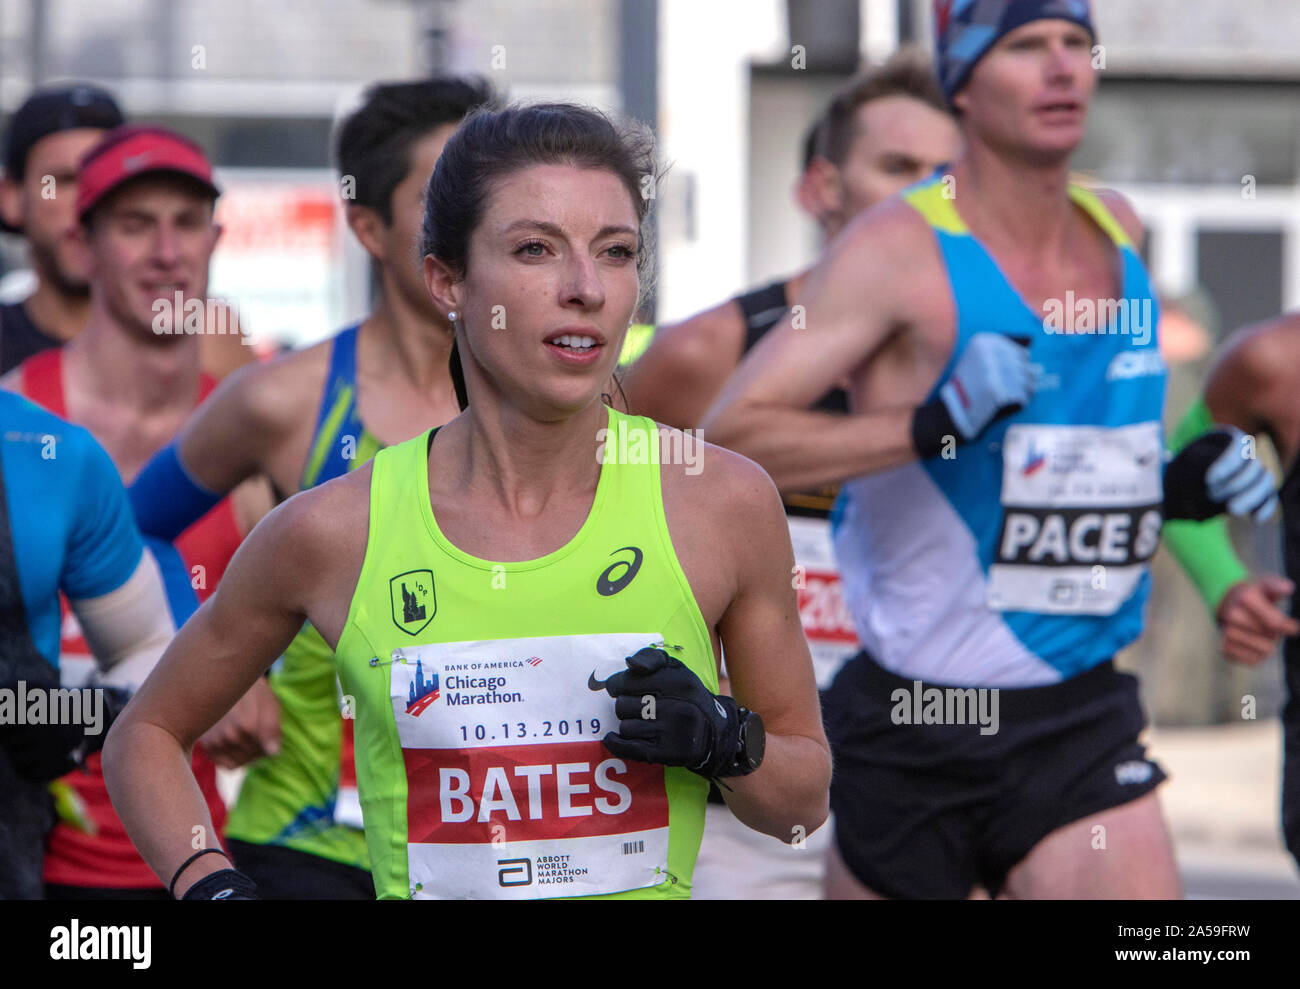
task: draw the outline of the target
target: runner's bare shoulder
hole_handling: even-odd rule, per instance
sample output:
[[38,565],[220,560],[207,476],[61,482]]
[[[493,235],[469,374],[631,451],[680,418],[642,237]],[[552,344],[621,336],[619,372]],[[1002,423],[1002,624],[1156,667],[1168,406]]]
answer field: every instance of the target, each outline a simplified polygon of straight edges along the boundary
[[[896,320],[910,317],[918,299],[933,299],[935,279],[942,277],[942,260],[934,234],[928,222],[911,204],[898,196],[881,202],[854,218],[828,248],[826,259],[817,269],[835,283],[853,286],[856,294],[871,301],[872,310]],[[814,275],[802,297],[813,297],[818,289]]]
[[738,360],[744,344],[744,316],[735,299],[729,299],[682,321],[662,328],[651,346],[660,348],[656,353],[671,362],[674,368],[689,372],[696,368],[714,368],[720,364],[729,369]]
[[1232,334],[1222,348],[1208,377],[1206,393],[1211,408],[1247,406],[1257,428],[1264,425],[1279,425],[1296,419],[1299,410],[1294,396],[1300,387],[1300,311],[1293,311],[1272,319],[1240,328]]
[[1133,207],[1124,196],[1113,190],[1102,188],[1094,190],[1094,193],[1115,219],[1124,229],[1137,250],[1145,240],[1146,232],[1144,226]]
[[784,554],[790,554],[783,502],[771,477],[755,462],[737,453],[701,439],[698,431],[686,433],[660,424],[661,483],[666,515],[674,545],[696,555],[714,572],[734,581],[736,569],[766,557],[766,563],[780,565],[781,559],[772,560],[771,554],[781,549],[784,540]]
[[280,585],[276,589],[283,599],[302,610],[331,642],[336,641],[356,587],[368,541],[369,523],[369,497],[372,463],[368,463],[348,473],[290,497],[261,521],[250,538],[258,540],[266,557],[275,560],[273,577]]
[[332,340],[326,340],[309,347],[277,356],[268,361],[247,365],[236,370],[221,382],[209,401],[219,404],[231,403],[238,407],[241,423],[274,435],[282,435],[304,425],[310,429],[314,424],[330,361]]

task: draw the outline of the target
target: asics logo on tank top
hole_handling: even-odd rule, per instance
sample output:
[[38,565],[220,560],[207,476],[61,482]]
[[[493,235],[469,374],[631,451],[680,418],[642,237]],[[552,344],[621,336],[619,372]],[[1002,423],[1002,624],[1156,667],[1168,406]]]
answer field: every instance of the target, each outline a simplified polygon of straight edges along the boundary
[[1106,377],[1108,381],[1127,380],[1140,377],[1165,375],[1167,366],[1158,350],[1130,350],[1116,355],[1109,364]]
[[642,564],[643,554],[640,548],[629,546],[617,550],[613,553],[631,552],[633,556],[631,560],[621,559],[612,564],[597,577],[596,589],[599,594],[607,597],[618,593],[626,588],[636,576]]

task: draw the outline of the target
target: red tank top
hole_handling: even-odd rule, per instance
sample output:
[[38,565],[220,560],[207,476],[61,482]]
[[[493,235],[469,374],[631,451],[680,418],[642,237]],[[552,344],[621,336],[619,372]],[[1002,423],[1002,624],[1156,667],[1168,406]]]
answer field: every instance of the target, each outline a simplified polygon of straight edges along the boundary
[[[161,883],[139,855],[111,805],[101,770],[100,754],[88,757],[84,771],[73,771],[55,784],[61,814],[47,841],[44,875],[46,883],[85,887],[121,889],[161,887]],[[241,539],[230,497],[224,499],[177,538],[175,545],[193,580],[200,604],[214,591]],[[63,350],[57,347],[32,356],[19,367],[25,396],[60,417],[67,418],[63,381]],[[94,659],[73,614],[64,598],[59,667],[64,671],[88,670]],[[196,744],[193,757],[193,771],[218,833],[224,828],[226,810],[216,787],[216,767]],[[216,385],[215,378],[202,374],[197,402],[202,402]]]

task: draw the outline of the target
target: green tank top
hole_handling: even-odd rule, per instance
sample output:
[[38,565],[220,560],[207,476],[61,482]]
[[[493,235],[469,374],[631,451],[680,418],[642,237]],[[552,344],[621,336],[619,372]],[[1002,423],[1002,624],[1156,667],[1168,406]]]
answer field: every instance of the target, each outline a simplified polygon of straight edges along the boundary
[[[306,623],[271,671],[269,681],[280,707],[280,752],[251,763],[227,822],[225,836],[248,843],[280,845],[362,869],[369,868],[349,749],[350,722],[340,716],[340,701],[332,651],[312,626]],[[357,411],[356,354],[359,323],[335,335],[315,433],[300,482],[301,491],[346,473],[369,461],[382,444],[364,428]]]
[[576,535],[562,548],[535,560],[500,563],[475,558],[452,545],[440,531],[430,504],[427,458],[433,432],[382,451],[374,458],[367,551],[336,656],[343,688],[354,700],[357,774],[374,880],[380,898],[534,898],[601,895],[622,898],[687,898],[703,829],[708,783],[688,770],[615,759],[600,740],[617,726],[612,697],[588,685],[627,668],[623,659],[645,645],[664,644],[715,693],[719,684],[708,630],[671,544],[661,499],[657,434],[652,421],[609,411],[610,439],[590,514]]

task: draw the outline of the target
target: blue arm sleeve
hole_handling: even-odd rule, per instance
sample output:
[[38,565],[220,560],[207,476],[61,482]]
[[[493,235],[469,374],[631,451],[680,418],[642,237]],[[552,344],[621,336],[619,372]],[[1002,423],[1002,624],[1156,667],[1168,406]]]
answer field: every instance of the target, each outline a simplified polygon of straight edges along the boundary
[[80,466],[74,518],[59,587],[73,600],[97,597],[117,589],[134,573],[143,553],[143,542],[133,520],[119,474],[108,455],[88,433],[70,434],[69,439],[77,437]]
[[129,489],[131,507],[141,531],[146,535],[173,540],[216,505],[224,495],[209,490],[196,482],[181,461],[174,441],[161,450],[146,464]]

